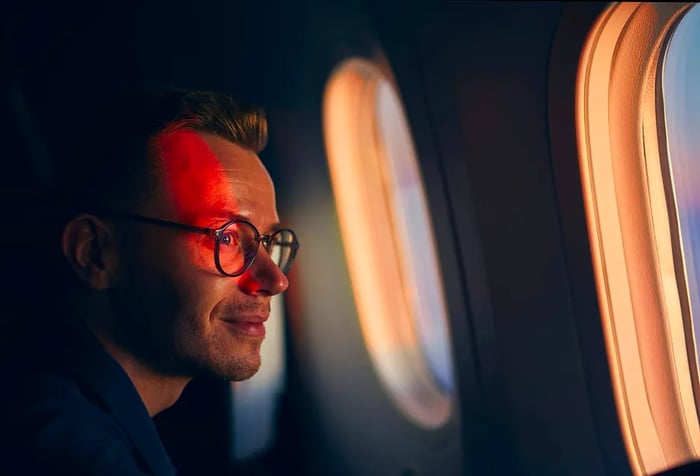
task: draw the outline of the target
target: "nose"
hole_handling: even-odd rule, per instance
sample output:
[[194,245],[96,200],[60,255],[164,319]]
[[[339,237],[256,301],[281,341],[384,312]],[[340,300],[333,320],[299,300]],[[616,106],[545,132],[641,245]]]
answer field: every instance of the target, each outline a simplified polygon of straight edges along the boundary
[[253,263],[247,271],[241,275],[238,281],[238,286],[245,292],[252,295],[273,296],[284,292],[288,287],[289,283],[287,277],[276,264],[262,246],[258,250],[256,257]]

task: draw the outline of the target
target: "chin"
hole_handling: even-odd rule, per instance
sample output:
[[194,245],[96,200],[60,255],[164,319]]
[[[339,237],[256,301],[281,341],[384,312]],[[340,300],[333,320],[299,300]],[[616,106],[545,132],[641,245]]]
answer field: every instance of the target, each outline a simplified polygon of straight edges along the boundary
[[237,355],[229,357],[226,362],[221,362],[217,365],[213,365],[210,369],[211,373],[220,378],[231,381],[239,381],[246,380],[254,376],[259,370],[261,361],[259,353],[244,355],[246,356]]
[[255,369],[250,369],[249,371],[245,372],[241,372],[233,374],[231,374],[225,378],[230,381],[237,381],[235,382],[247,380],[251,378],[256,374],[258,369],[257,368]]
[[261,349],[262,339],[242,338],[238,336],[232,340],[228,335],[226,339],[218,339],[207,342],[199,342],[198,346],[193,346],[181,353],[181,362],[189,363],[188,367],[193,370],[194,376],[205,375],[232,381],[239,381],[251,378],[258,372],[261,364]]

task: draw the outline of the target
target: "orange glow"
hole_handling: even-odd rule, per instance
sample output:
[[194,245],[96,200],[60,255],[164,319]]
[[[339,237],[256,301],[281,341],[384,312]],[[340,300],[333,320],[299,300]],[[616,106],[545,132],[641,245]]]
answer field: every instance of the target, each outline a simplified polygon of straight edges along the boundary
[[[343,241],[363,335],[373,362],[390,394],[405,413],[423,426],[434,427],[442,425],[451,414],[451,399],[437,388],[425,359],[415,324],[415,294],[421,290],[413,288],[402,265],[405,260],[404,238],[397,235],[396,205],[391,191],[394,186],[386,159],[381,154],[388,146],[376,129],[376,105],[377,91],[382,77],[375,66],[363,60],[350,60],[337,70],[328,83],[324,99],[324,132],[331,176]],[[408,144],[409,152],[415,156],[412,144]]]
[[624,3],[614,5],[603,14],[590,33],[579,68],[577,103],[577,123],[580,163],[592,254],[604,331],[620,424],[634,474],[655,473],[697,458],[700,429],[695,406],[688,356],[684,333],[680,287],[685,285],[676,279],[669,211],[660,165],[665,156],[658,140],[656,80],[664,39],[683,9],[677,5]]
[[[381,172],[382,165],[375,153],[366,153],[366,149],[377,149],[377,137],[365,133],[366,129],[356,120],[355,97],[351,94],[340,95],[331,112],[330,106],[326,108],[326,115],[334,117],[325,121],[328,142],[334,144],[330,164],[332,176],[343,180],[334,180],[334,190],[338,190],[337,197],[343,216],[341,226],[344,230],[343,236],[354,236],[345,240],[351,274],[358,277],[353,280],[353,285],[362,297],[359,301],[361,315],[388,313],[396,317],[394,326],[388,326],[384,319],[363,320],[363,329],[371,352],[393,352],[404,347],[413,347],[417,345],[417,338],[409,320],[405,300],[393,300],[390,294],[376,285],[375,280],[364,272],[366,264],[371,263],[371,268],[382,275],[382,280],[397,285],[402,279],[392,244],[389,240],[377,243],[374,236],[393,237],[392,217],[387,206]],[[357,82],[350,86],[363,87],[362,78],[352,78]],[[329,83],[329,92],[338,84],[340,80]],[[360,231],[375,228],[375,235]]]

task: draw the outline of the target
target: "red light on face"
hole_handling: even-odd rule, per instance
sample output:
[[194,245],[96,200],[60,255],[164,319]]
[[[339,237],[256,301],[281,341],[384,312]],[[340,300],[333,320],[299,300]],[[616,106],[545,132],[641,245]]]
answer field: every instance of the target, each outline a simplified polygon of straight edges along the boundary
[[176,132],[159,136],[155,142],[155,149],[160,159],[163,170],[164,184],[171,197],[179,219],[187,223],[191,223],[206,210],[215,210],[234,209],[231,186],[219,161],[215,155],[197,132],[189,130],[182,130]]
[[[232,186],[218,158],[198,133],[190,130],[183,130],[158,136],[154,143],[154,148],[161,166],[163,184],[175,212],[174,219],[186,224],[211,227],[212,212],[226,210],[236,210]],[[213,250],[215,241],[202,235],[188,234],[186,238],[193,262],[204,268],[214,270]]]

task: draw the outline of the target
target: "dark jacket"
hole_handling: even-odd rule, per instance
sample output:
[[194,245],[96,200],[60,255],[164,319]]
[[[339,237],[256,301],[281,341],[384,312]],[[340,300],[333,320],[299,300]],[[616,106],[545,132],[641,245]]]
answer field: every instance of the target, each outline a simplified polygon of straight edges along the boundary
[[103,349],[87,330],[65,326],[48,329],[37,325],[36,338],[21,338],[10,352],[5,352],[5,388],[1,410],[6,415],[0,423],[1,445],[0,474],[21,475],[27,474],[124,476],[133,475],[174,475],[175,471],[162,445],[150,416],[126,373]]

